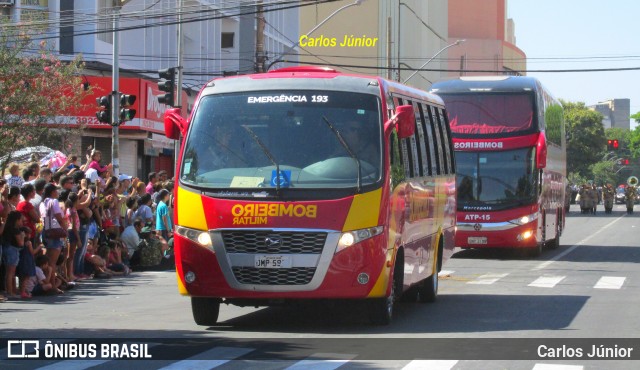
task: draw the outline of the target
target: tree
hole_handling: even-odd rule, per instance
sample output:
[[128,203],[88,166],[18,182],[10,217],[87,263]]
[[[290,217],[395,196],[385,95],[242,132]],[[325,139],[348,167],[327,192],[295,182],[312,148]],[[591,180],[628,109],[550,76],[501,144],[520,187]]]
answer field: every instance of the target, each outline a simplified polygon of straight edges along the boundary
[[595,184],[602,185],[609,183],[614,184],[618,183],[617,165],[615,159],[609,159],[611,160],[601,161],[596,163],[591,166],[591,170],[593,174],[593,177]]
[[69,61],[62,61],[55,56],[48,45],[43,41],[38,44],[34,43],[29,33],[24,27],[13,24],[0,24],[0,157],[7,157],[0,165],[2,172],[11,160],[11,153],[24,147],[58,142],[59,138],[76,134],[81,127],[76,126],[72,128],[59,117],[72,116],[80,107],[81,101],[89,92],[82,88],[81,73],[84,66],[80,55]]
[[583,102],[569,102],[561,101],[563,106],[569,139],[567,145],[567,173],[574,172],[585,178],[592,178],[591,166],[600,161],[606,148],[606,139],[604,129],[602,123],[603,116],[598,112],[588,109]]

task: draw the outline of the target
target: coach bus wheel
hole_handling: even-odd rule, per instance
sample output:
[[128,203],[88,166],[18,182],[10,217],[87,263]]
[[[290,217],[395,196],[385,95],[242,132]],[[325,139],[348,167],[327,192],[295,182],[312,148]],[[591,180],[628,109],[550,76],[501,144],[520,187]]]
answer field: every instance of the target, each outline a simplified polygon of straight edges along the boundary
[[192,314],[197,325],[208,326],[215,325],[218,319],[221,300],[219,298],[197,297],[191,297]]

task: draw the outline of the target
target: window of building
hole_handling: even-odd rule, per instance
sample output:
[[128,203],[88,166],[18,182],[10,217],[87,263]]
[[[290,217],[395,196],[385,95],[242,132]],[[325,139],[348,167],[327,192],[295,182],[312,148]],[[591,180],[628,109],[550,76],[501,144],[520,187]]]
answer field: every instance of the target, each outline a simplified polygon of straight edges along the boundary
[[233,32],[222,32],[221,35],[221,48],[233,48],[234,46],[234,37],[235,33]]

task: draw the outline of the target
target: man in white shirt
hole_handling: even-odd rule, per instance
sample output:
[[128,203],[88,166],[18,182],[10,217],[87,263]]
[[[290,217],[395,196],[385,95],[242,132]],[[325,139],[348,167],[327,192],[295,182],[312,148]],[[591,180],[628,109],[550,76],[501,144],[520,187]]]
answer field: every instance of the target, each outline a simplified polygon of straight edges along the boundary
[[139,234],[142,229],[144,225],[143,221],[140,219],[135,219],[132,225],[125,228],[123,232],[120,236],[121,241],[124,243],[127,249],[129,258],[132,257],[140,242]]

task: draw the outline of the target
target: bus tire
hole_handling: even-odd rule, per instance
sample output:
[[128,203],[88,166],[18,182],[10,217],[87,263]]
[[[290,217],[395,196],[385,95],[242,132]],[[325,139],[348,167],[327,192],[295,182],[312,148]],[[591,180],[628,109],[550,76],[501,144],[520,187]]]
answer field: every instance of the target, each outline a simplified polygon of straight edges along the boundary
[[418,301],[422,303],[434,303],[437,299],[439,279],[437,270],[432,275],[423,281],[421,283],[418,290]]
[[206,326],[211,326],[216,324],[218,319],[221,300],[219,298],[199,297],[191,297],[191,303],[193,318],[197,325]]
[[[402,283],[403,263],[400,258],[396,258],[396,261],[392,277],[393,281],[392,282],[389,296],[381,298],[372,299],[369,305],[369,318],[371,323],[375,325],[389,325],[392,320],[395,301],[397,296],[401,294],[403,288]],[[398,268],[398,263],[402,263],[401,268]]]
[[560,245],[560,236],[562,231],[561,223],[562,221],[560,217],[557,217],[557,220],[555,230],[555,235],[554,239],[548,242],[547,247],[550,249],[557,249]]

